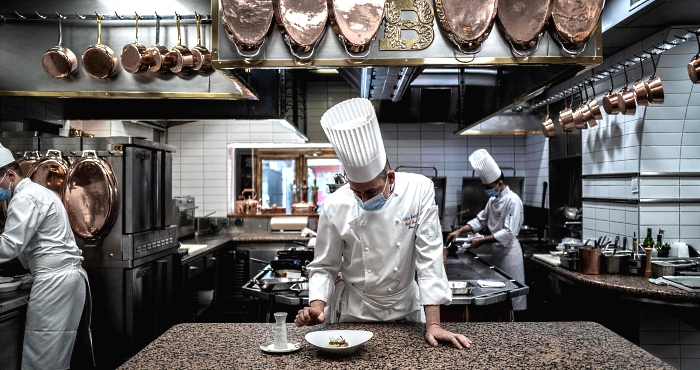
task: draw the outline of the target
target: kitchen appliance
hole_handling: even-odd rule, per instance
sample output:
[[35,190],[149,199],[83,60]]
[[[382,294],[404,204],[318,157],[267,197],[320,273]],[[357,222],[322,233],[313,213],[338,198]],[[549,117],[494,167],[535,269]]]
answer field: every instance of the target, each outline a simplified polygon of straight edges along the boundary
[[[241,57],[248,58],[253,58],[259,54],[268,39],[273,28],[273,21],[274,13],[272,0],[261,0],[252,2],[248,0],[221,0],[221,23],[228,37],[236,46],[236,50]],[[251,52],[247,54],[243,52]]]
[[185,196],[181,197],[175,197],[179,215],[178,220],[178,238],[182,239],[193,236],[196,231],[195,224],[195,211],[197,207],[195,205],[195,198],[192,196]]
[[[328,13],[333,30],[344,47],[347,55],[351,57],[363,57],[367,56],[383,21],[386,0],[328,0]],[[356,55],[350,53],[362,53],[366,53],[362,55]]]

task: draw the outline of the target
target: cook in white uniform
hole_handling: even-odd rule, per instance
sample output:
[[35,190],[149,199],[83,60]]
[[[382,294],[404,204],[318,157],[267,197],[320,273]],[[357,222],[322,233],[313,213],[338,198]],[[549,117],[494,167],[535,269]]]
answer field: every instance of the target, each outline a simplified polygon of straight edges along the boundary
[[[426,340],[436,347],[439,341],[451,342],[456,348],[469,347],[472,342],[464,336],[444,330],[440,325],[440,304],[450,304],[452,297],[442,262],[443,243],[432,181],[421,175],[394,172],[389,167],[373,105],[367,99],[352,99],[333,106],[321,119],[322,126],[343,165],[349,180],[349,185],[344,186],[325,199],[319,222],[314,261],[308,264],[310,306],[300,310],[295,320],[298,326],[319,324],[325,322],[362,322],[385,321],[426,322]],[[342,279],[337,279],[340,271]]]
[[[512,278],[521,283],[525,282],[522,250],[517,237],[523,222],[523,208],[521,199],[504,184],[502,172],[496,163],[486,150],[480,148],[469,157],[470,162],[475,171],[479,175],[486,192],[490,197],[485,208],[476,217],[461,228],[449,234],[446,239],[448,243],[464,232],[478,231],[488,227],[492,234],[484,238],[478,238],[471,241],[470,248],[476,248],[486,243],[493,243],[492,254],[492,262]],[[514,311],[526,310],[526,303],[525,296],[513,298],[512,302]]]
[[59,197],[53,192],[23,177],[20,168],[9,150],[0,145],[0,200],[9,200],[8,213],[4,231],[0,236],[0,264],[17,257],[24,266],[30,270],[33,280],[27,311],[21,369],[69,369],[72,351],[86,300],[87,276],[81,265],[81,252],[77,246],[69,222],[67,213]]

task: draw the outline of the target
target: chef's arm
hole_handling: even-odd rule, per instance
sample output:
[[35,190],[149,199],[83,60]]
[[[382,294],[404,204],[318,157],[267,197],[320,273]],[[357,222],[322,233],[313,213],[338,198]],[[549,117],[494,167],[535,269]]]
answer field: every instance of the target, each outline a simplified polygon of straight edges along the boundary
[[43,221],[45,212],[41,212],[37,209],[38,205],[25,197],[19,198],[13,200],[12,207],[8,209],[8,213],[4,231],[0,236],[0,263],[11,260],[18,256],[26,246],[37,230],[39,226]]
[[424,309],[426,316],[426,339],[431,346],[436,347],[438,346],[438,341],[449,342],[455,347],[461,349],[470,347],[472,343],[470,340],[463,335],[450,332],[442,328],[440,322],[440,306],[436,305],[425,305]]
[[341,264],[343,246],[343,242],[338,231],[331,221],[332,217],[331,210],[324,208],[319,218],[319,224],[317,234],[317,241],[314,250],[314,260],[307,265],[307,269],[309,272],[309,302],[317,301],[329,303],[334,293],[335,283]]
[[486,227],[488,220],[488,215],[487,211],[488,207],[488,202],[486,208],[478,213],[476,217],[468,222],[467,224],[460,228],[448,234],[446,241],[448,243],[455,240],[460,234],[473,231],[478,231]]

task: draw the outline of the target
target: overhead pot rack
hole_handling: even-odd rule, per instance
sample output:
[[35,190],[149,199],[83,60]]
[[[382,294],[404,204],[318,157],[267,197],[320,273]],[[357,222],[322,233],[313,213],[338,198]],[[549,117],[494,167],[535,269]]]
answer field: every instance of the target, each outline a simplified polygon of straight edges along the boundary
[[[43,15],[36,11],[34,13],[22,14],[16,11],[14,13],[0,14],[0,21],[38,21],[47,20],[54,21],[55,17],[51,14]],[[56,12],[64,21],[97,21],[97,13],[93,14],[74,12],[70,14],[60,14]],[[108,14],[100,14],[102,21],[136,21],[136,15],[120,15],[115,10],[114,15]],[[159,15],[157,11],[152,15],[137,15],[140,21],[158,20],[165,21],[176,21],[177,17],[174,15]],[[191,14],[180,14],[181,20],[183,22],[195,23],[197,19],[197,13]],[[211,15],[200,14],[202,24],[211,24],[212,20]]]

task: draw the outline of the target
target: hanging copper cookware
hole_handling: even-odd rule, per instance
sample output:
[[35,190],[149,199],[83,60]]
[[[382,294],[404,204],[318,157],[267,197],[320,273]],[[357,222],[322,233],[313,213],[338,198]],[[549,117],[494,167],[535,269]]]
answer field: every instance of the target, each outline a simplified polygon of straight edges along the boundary
[[76,55],[69,49],[62,46],[62,31],[61,20],[66,18],[57,13],[59,38],[56,46],[45,52],[42,58],[42,65],[45,71],[51,76],[59,79],[69,76],[77,70],[78,64]]
[[148,69],[151,72],[168,72],[172,66],[172,59],[169,54],[169,49],[164,45],[160,44],[160,24],[161,18],[156,12],[156,43],[146,49],[146,54],[148,54],[150,63]]
[[41,154],[37,151],[25,151],[23,157],[18,159],[17,162],[23,175],[23,176],[27,177],[27,174],[30,168],[41,158]]
[[[658,76],[656,74],[658,62],[654,60],[654,53],[650,54],[654,70],[654,72],[647,82],[647,84],[649,87],[649,102],[653,104],[662,104],[664,101],[664,93],[661,78]],[[659,59],[660,61],[660,54]]]
[[94,151],[84,151],[82,157],[71,166],[66,178],[66,185],[63,190],[63,200],[73,232],[80,237],[93,242],[106,235],[114,224],[118,211],[119,201],[116,177],[108,163],[98,157]]
[[48,150],[45,156],[38,160],[27,172],[25,177],[30,178],[33,182],[43,186],[57,194],[62,199],[63,188],[70,164],[63,158],[61,150]]
[[552,13],[552,21],[551,34],[554,39],[559,43],[566,54],[573,56],[580,54],[585,50],[585,46],[595,32],[606,0],[553,0]]
[[555,128],[554,124],[552,120],[549,116],[549,104],[547,104],[546,107],[545,121],[543,121],[541,125],[542,127],[542,131],[543,135],[547,138],[555,137],[556,133],[555,132]]
[[96,13],[96,18],[98,29],[97,43],[92,45],[85,50],[82,55],[82,61],[83,67],[87,73],[93,77],[103,79],[112,76],[117,72],[119,64],[115,52],[109,47],[101,43],[102,32],[101,31],[101,23],[105,16]]
[[534,54],[537,50],[540,41],[545,32],[550,18],[552,5],[552,0],[499,0],[497,6],[498,24],[503,33],[510,44],[512,53],[517,57],[526,57]]
[[578,127],[584,129],[589,127],[592,121],[594,127],[597,124],[593,116],[593,113],[590,108],[589,103],[589,97],[587,91],[585,81],[583,84],[583,90],[586,96],[585,100],[582,99],[581,109],[583,116],[583,120],[584,122],[582,127]]
[[[560,125],[565,132],[571,132],[573,127],[574,127],[573,122],[573,111],[571,105],[567,105],[566,97],[564,97],[565,108],[559,112],[559,119]],[[572,100],[571,104],[573,104],[573,91],[572,94]]]
[[201,43],[201,15],[195,12],[196,19],[197,39],[197,45],[193,48],[191,50],[194,60],[193,70],[205,72],[208,71],[211,66],[212,60],[211,52]]
[[441,25],[448,37],[457,47],[462,53],[469,54],[475,54],[479,52],[484,42],[491,32],[498,10],[498,0],[492,0],[472,1],[458,0],[435,0],[436,11]]
[[633,88],[636,99],[637,105],[646,106],[649,104],[650,89],[646,82],[643,80],[644,74],[643,64],[644,64],[643,58],[637,56],[640,60],[640,64],[641,72],[640,78],[633,84]]
[[121,63],[125,71],[132,74],[146,71],[149,67],[151,63],[152,54],[146,52],[146,46],[138,42],[138,27],[139,15],[135,12],[135,19],[136,23],[135,30],[136,34],[134,42],[126,45],[122,48],[121,55]]
[[626,65],[623,64],[624,73],[625,77],[625,85],[622,89],[618,94],[618,100],[620,107],[620,113],[624,115],[636,115],[636,107],[634,91],[629,89],[629,82],[626,69]]
[[609,72],[610,84],[610,90],[606,94],[603,99],[603,107],[605,112],[609,115],[615,115],[620,113],[620,104],[617,93],[614,92],[614,82],[612,76],[612,72]]
[[328,18],[328,4],[327,0],[273,0],[275,18],[284,40],[290,49],[291,54],[297,59],[302,60],[309,60],[313,58],[314,50],[324,35],[326,29]]
[[696,33],[695,33],[697,44],[698,42],[698,52],[691,60],[687,65],[687,69],[688,75],[690,79],[694,84],[698,84],[700,81],[700,36]]
[[600,120],[603,118],[600,106],[595,97],[596,95],[594,87],[593,81],[589,81],[591,88],[593,93],[591,98],[588,102],[588,106],[592,114],[593,120],[588,121],[589,127],[595,127],[597,124],[596,120]]
[[274,13],[272,0],[221,0],[221,22],[230,40],[236,45],[236,49],[240,56],[247,58],[252,58],[258,55],[269,37],[273,27],[273,21]]
[[328,10],[329,16],[333,30],[346,50],[346,54],[351,57],[365,57],[369,54],[371,46],[382,23],[384,16],[384,11],[386,0],[328,0]]
[[171,72],[176,73],[185,73],[193,70],[194,64],[194,58],[191,51],[186,46],[182,44],[181,30],[180,26],[181,16],[176,12],[176,20],[178,35],[178,44],[172,48],[169,54],[172,61],[172,65],[170,68]]
[[579,129],[586,129],[587,125],[584,118],[586,118],[590,115],[590,111],[584,103],[583,95],[580,89],[580,85],[578,86],[580,99],[581,101],[579,107],[573,111],[573,118],[574,126]]

